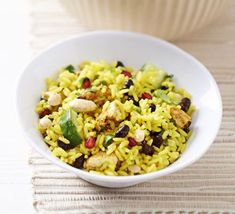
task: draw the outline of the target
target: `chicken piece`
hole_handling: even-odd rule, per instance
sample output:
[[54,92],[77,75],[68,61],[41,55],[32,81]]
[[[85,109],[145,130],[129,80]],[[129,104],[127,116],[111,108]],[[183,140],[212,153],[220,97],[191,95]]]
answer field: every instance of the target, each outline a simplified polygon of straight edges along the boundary
[[99,91],[93,91],[95,92],[91,91],[88,91],[86,92],[80,96],[79,97],[79,98],[89,100],[95,100],[97,97],[98,96],[100,95]]
[[98,131],[100,131],[105,128],[108,128],[108,120],[107,122],[106,118],[100,117],[102,116],[99,116],[96,121],[96,125],[95,126]]
[[95,91],[87,91],[78,98],[89,100],[90,100],[94,101],[97,105],[102,106],[110,95],[110,91],[108,88],[104,93],[99,90]]
[[102,127],[107,127],[109,125],[109,121],[111,120],[114,121],[118,121],[122,120],[121,115],[121,114],[120,110],[114,100],[113,102],[111,102],[107,108],[103,108],[101,113],[98,117],[97,119],[96,128],[99,130],[101,130]]
[[84,168],[88,170],[94,170],[100,167],[106,162],[112,163],[112,164],[116,165],[118,161],[118,159],[115,154],[108,155],[104,152],[98,152],[98,153],[92,156],[86,160],[84,164]]
[[191,118],[188,114],[181,110],[175,107],[173,107],[170,109],[170,113],[176,124],[179,128],[184,129],[188,128],[191,124]]

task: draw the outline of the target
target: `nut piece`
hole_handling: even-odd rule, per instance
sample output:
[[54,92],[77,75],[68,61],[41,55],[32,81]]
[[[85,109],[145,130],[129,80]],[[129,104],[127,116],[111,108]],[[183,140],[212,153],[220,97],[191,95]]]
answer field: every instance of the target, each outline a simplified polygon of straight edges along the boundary
[[104,152],[98,152],[98,153],[94,155],[87,159],[87,160],[84,164],[84,168],[88,170],[92,170],[100,167],[106,162],[108,162],[112,163],[116,165],[118,161],[118,159],[114,154],[108,155]]
[[96,110],[97,106],[94,102],[90,100],[80,99],[76,99],[72,100],[69,104],[75,111],[80,112],[90,112]]
[[131,165],[133,166],[129,166],[128,169],[129,171],[135,174],[135,173],[139,173],[141,169],[140,168],[138,165]]
[[110,119],[115,119],[116,118],[119,113],[120,115],[120,111],[119,108],[118,108],[116,103],[114,101],[112,102],[111,102],[107,110],[107,118]]
[[39,124],[41,128],[46,129],[50,126],[52,125],[52,124],[51,120],[47,117],[44,117],[39,120]]
[[188,114],[181,110],[175,107],[173,107],[170,109],[170,113],[176,124],[179,128],[184,129],[189,127],[191,123],[191,118]]
[[135,133],[135,140],[138,142],[142,142],[145,138],[145,134],[143,130],[139,129],[137,129]]
[[62,99],[60,94],[49,93],[48,102],[49,105],[52,106],[57,106],[61,104]]

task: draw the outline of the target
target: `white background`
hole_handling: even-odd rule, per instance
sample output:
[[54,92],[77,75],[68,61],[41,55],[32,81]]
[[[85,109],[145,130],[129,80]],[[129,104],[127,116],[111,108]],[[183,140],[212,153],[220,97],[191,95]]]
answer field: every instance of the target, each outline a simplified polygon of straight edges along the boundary
[[22,135],[18,124],[15,105],[15,96],[17,81],[21,69],[26,62],[30,59],[31,55],[29,44],[30,39],[29,34],[30,31],[29,26],[29,2],[26,0],[0,0],[0,72],[0,98],[1,102],[0,109],[0,172],[0,213],[4,214],[13,213],[25,213],[23,214],[34,213],[31,185],[31,171],[28,165],[28,154],[30,150]]

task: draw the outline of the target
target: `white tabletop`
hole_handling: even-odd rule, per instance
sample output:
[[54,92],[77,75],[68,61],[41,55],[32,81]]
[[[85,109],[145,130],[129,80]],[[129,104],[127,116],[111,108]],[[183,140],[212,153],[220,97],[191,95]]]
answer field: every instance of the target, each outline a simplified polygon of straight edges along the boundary
[[1,58],[0,63],[0,78],[1,98],[0,113],[1,111],[0,136],[1,140],[0,171],[0,213],[35,213],[32,204],[31,182],[30,169],[28,165],[28,157],[29,147],[23,137],[18,124],[15,107],[15,96],[17,81],[21,68],[29,59],[31,55],[29,45],[29,18],[28,9],[29,5],[27,0],[23,0],[19,1],[15,0],[10,0],[6,1],[1,1],[0,14],[0,28],[1,26],[0,54]]

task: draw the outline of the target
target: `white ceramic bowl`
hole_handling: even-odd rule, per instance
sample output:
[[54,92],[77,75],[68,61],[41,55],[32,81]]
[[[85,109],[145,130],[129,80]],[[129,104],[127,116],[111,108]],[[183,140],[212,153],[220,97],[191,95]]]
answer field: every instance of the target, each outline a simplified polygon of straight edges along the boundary
[[[200,158],[208,149],[215,138],[220,126],[222,114],[222,106],[220,94],[216,83],[211,75],[205,67],[197,60],[185,52],[173,45],[164,41],[145,35],[125,32],[99,31],[101,32],[86,33],[65,40],[56,44],[42,52],[31,61],[24,69],[19,80],[17,91],[17,105],[20,122],[26,137],[28,141],[33,147],[38,152],[53,163],[71,172],[75,173],[83,179],[95,184],[108,187],[124,187],[132,185],[175,172],[191,164]],[[121,176],[117,177],[96,175],[72,167],[64,163],[52,155],[37,129],[38,116],[35,112],[35,105],[39,100],[41,92],[45,87],[44,79],[47,77],[56,76],[56,71],[63,66],[70,64],[77,64],[85,59],[94,60],[98,60],[103,59],[111,62],[115,60],[122,60],[124,64],[139,68],[146,62],[153,63],[173,74],[178,87],[183,87],[191,93],[193,98],[192,100],[198,111],[194,115],[192,124],[193,134],[187,144],[187,149],[180,158],[176,162],[164,169],[152,173],[135,176]]]

